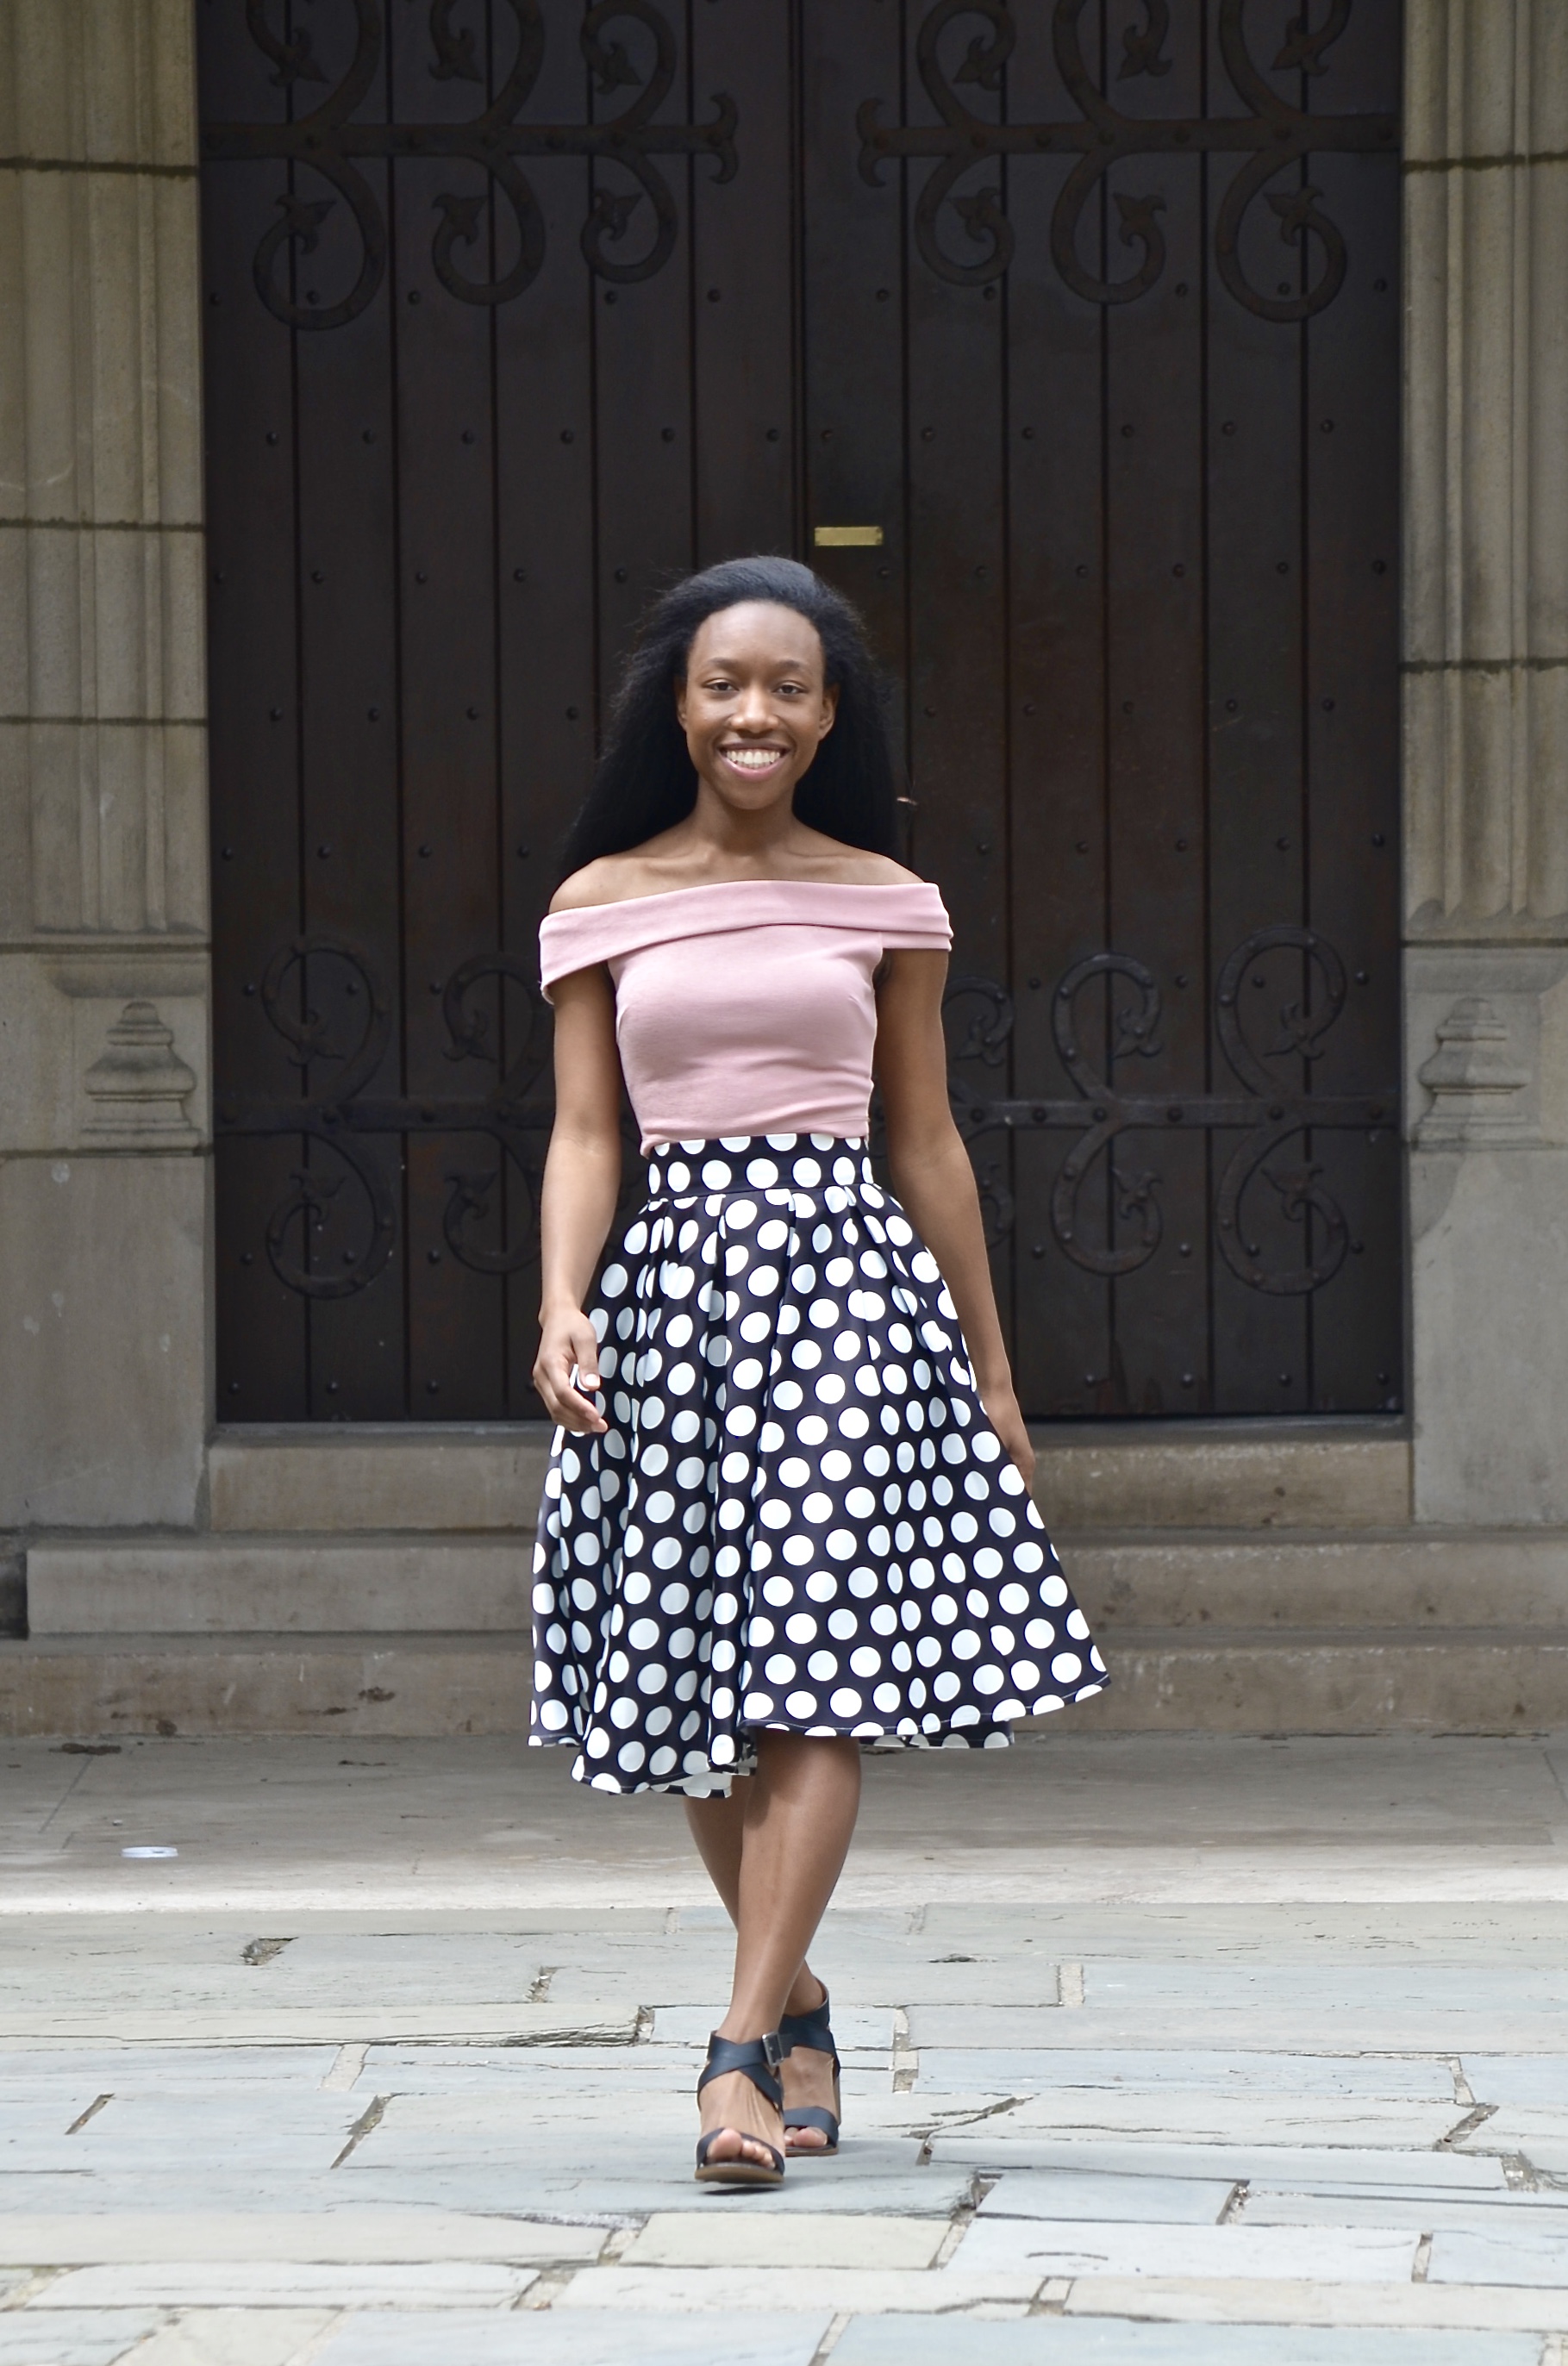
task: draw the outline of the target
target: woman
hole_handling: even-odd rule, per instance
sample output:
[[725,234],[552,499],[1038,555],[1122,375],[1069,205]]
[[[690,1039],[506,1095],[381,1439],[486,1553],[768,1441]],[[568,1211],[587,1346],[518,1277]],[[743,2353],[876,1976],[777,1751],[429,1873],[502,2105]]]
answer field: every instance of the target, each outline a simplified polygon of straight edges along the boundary
[[[685,580],[657,605],[627,670],[596,783],[569,841],[567,875],[541,928],[542,976],[556,1010],[557,1114],[544,1177],[539,1396],[559,1425],[536,1556],[536,1741],[577,1744],[576,1776],[606,1790],[682,1789],[696,1845],[738,1931],[733,1997],[700,2080],[699,2179],[776,2185],[790,2152],[835,2151],[840,2103],[827,1994],[805,1960],[854,1830],[863,1741],[1006,1746],[1010,1720],[1099,1692],[1106,1675],[1026,1492],[1034,1459],[1000,1337],[972,1169],[949,1112],[941,1010],[950,927],[937,890],[892,860],[897,801],[876,687],[853,612],[804,566],[761,558],[728,563]],[[617,1203],[623,1075],[649,1157],[649,1197],[603,1274],[592,1315],[583,1305]],[[863,1142],[874,1068],[897,1202],[874,1182]]]

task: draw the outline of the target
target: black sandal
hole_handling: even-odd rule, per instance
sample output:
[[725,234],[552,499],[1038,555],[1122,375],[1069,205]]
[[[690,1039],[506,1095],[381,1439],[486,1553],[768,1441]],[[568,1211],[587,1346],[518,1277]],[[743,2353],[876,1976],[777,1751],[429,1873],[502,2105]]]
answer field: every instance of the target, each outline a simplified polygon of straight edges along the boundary
[[[739,2129],[711,2129],[697,2140],[694,2174],[697,2180],[734,2185],[779,2186],[784,2180],[784,2155],[777,2147]],[[783,2088],[777,2073],[786,2050],[777,2032],[751,2041],[729,2041],[715,2032],[710,2040],[706,2062],[696,2084],[698,2096],[712,2079],[737,2072],[748,2078],[767,2101],[783,2112]],[[709,2150],[718,2135],[728,2133],[739,2135],[745,2143],[759,2146],[772,2156],[773,2169],[739,2158],[710,2162]]]
[[819,2006],[804,2014],[785,2014],[781,2019],[779,2035],[785,2056],[798,2045],[829,2055],[833,2067],[835,2110],[813,2105],[793,2107],[783,2111],[784,2129],[810,2127],[821,2131],[827,2137],[825,2147],[802,2148],[792,2157],[802,2158],[830,2158],[838,2151],[841,2113],[840,2065],[829,2022],[829,1999],[825,1987]]

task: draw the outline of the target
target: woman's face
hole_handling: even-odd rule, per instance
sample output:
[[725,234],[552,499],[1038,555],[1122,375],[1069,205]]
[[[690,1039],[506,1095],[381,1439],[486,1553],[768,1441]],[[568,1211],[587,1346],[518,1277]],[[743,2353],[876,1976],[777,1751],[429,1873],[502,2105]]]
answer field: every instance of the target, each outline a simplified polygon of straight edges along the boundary
[[824,650],[814,625],[787,605],[750,601],[715,613],[701,625],[688,653],[686,676],[677,686],[677,713],[698,776],[734,811],[754,813],[788,801],[834,721],[838,692],[825,683]]

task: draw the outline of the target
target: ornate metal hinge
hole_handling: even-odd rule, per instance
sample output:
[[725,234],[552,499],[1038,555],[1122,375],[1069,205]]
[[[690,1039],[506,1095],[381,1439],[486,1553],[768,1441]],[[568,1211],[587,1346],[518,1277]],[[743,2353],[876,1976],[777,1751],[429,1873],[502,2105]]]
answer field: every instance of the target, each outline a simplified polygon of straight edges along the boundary
[[[580,233],[590,270],[608,280],[631,283],[656,275],[673,251],[679,223],[674,200],[655,157],[707,154],[722,182],[738,171],[735,104],[724,94],[713,95],[714,118],[704,124],[668,124],[654,119],[674,83],[678,47],[669,21],[651,0],[604,0],[587,10],[578,39],[599,93],[631,92],[621,110],[602,122],[545,125],[515,119],[535,87],[544,60],[546,34],[538,0],[499,0],[515,22],[517,45],[511,69],[491,105],[467,122],[382,123],[353,119],[375,86],[386,42],[384,0],[352,0],[357,26],[355,55],[340,80],[310,112],[280,123],[208,123],[201,141],[207,162],[280,160],[320,176],[338,196],[317,198],[290,190],[276,199],[278,213],[256,249],[253,275],[263,304],[289,327],[316,331],[343,325],[366,310],[385,276],[389,239],[383,211],[356,159],[460,160],[486,176],[483,187],[437,195],[431,261],[443,287],[462,302],[494,306],[514,299],[536,278],[545,255],[545,219],[518,158],[583,155],[626,176],[631,186],[601,185]],[[309,255],[339,197],[347,205],[360,235],[361,263],[353,287],[333,304],[296,303],[286,282],[288,250]],[[247,0],[247,21],[256,44],[277,68],[272,79],[283,90],[326,81],[309,27],[285,39],[270,28],[267,0]],[[453,0],[431,0],[432,79],[483,82],[472,32],[452,24]],[[516,250],[509,267],[490,277],[460,269],[457,252],[482,256],[491,195],[503,198],[513,219],[497,241]],[[612,28],[639,26],[652,44],[652,65],[643,72]],[[625,259],[610,252],[645,221],[644,198],[653,217],[649,242]]]
[[[1137,250],[1136,267],[1121,278],[1103,276],[1083,261],[1078,231],[1088,203],[1113,164],[1152,154],[1235,154],[1245,158],[1221,201],[1214,231],[1214,259],[1224,285],[1248,311],[1275,321],[1303,321],[1331,302],[1346,276],[1347,253],[1342,234],[1318,204],[1322,192],[1301,180],[1268,193],[1281,241],[1306,254],[1315,240],[1319,268],[1305,287],[1266,293],[1250,284],[1241,254],[1242,219],[1267,186],[1315,152],[1397,154],[1399,126],[1392,114],[1309,115],[1268,80],[1248,51],[1243,23],[1247,0],[1219,0],[1217,30],[1224,67],[1247,113],[1186,118],[1134,117],[1122,112],[1100,91],[1084,60],[1079,30],[1088,0],[1056,0],[1052,22],[1056,65],[1079,117],[1060,121],[1001,122],[973,113],[954,85],[998,90],[1017,39],[1013,12],[1004,0],[937,0],[920,25],[917,44],[919,74],[942,120],[934,125],[884,126],[879,99],[868,98],[858,110],[862,175],[879,186],[885,163],[900,158],[938,159],[915,204],[914,227],[918,250],[933,273],[955,284],[982,284],[1005,275],[1016,248],[1002,187],[994,181],[960,194],[959,184],[994,159],[1077,153],[1053,209],[1052,256],[1066,284],[1089,302],[1132,302],[1154,286],[1166,267],[1166,247],[1158,218],[1167,202],[1157,189],[1115,194],[1111,228],[1122,249]],[[1351,0],[1331,0],[1321,28],[1308,30],[1306,8],[1291,23],[1271,70],[1316,75],[1350,19]],[[1145,22],[1125,31],[1118,79],[1168,72],[1167,0],[1142,0]],[[946,28],[965,17],[984,23],[950,78],[938,52]],[[942,244],[938,220],[949,205],[980,254],[963,261]]]
[[[518,1271],[537,1255],[536,1202],[552,1112],[544,1082],[548,1058],[548,1022],[533,973],[515,957],[497,952],[471,959],[445,982],[441,999],[448,1060],[501,1063],[486,1011],[469,999],[484,980],[518,987],[526,998],[527,1020],[509,1065],[487,1094],[405,1096],[367,1093],[391,1046],[394,1006],[367,953],[345,939],[318,932],[280,945],[259,983],[263,1008],[302,1075],[299,1095],[220,1095],[215,1119],[219,1136],[303,1137],[319,1155],[295,1173],[265,1227],[265,1251],[278,1279],[305,1298],[333,1301],[356,1295],[384,1269],[398,1240],[397,1205],[379,1162],[366,1155],[366,1136],[490,1135],[501,1155],[485,1172],[451,1172],[442,1226],[448,1251],[471,1270],[498,1276]],[[357,1206],[342,1210],[353,1243],[328,1263],[316,1240],[351,1178],[361,1195]],[[499,1247],[484,1245],[472,1229],[502,1193],[503,1172],[509,1168],[517,1187],[508,1210],[510,1237]],[[328,986],[361,1015],[350,1020],[346,1041],[313,1005]]]
[[[1158,1053],[1161,998],[1153,973],[1131,956],[1107,952],[1089,956],[1066,972],[1055,990],[1052,1017],[1055,1045],[1078,1098],[1067,1099],[988,1098],[950,1076],[950,1092],[959,1129],[970,1144],[998,1131],[1055,1130],[1078,1134],[1056,1177],[1049,1204],[1050,1231],[1064,1252],[1081,1269],[1108,1278],[1134,1272],[1153,1257],[1163,1235],[1158,1168],[1125,1173],[1111,1165],[1109,1178],[1117,1234],[1100,1245],[1089,1239],[1080,1200],[1091,1170],[1122,1135],[1138,1130],[1241,1129],[1242,1137],[1225,1165],[1213,1200],[1213,1235],[1225,1264],[1247,1286],[1270,1295],[1310,1294],[1330,1280],[1356,1245],[1348,1220],[1311,1160],[1268,1164],[1292,1136],[1321,1131],[1382,1131],[1395,1122],[1397,1089],[1337,1095],[1286,1089],[1247,1040],[1238,1006],[1240,986],[1253,964],[1273,952],[1296,952],[1313,975],[1313,991],[1278,1008],[1279,1032],[1266,1056],[1312,1062],[1323,1054],[1325,1038],[1345,1007],[1345,966],[1334,948],[1314,930],[1281,925],[1253,933],[1224,963],[1215,985],[1215,1032],[1242,1090],[1236,1093],[1128,1092],[1117,1088],[1092,1061],[1078,1034],[1077,998],[1096,980],[1111,986],[1108,1070],[1120,1056],[1152,1057]],[[980,1010],[953,1058],[997,1064],[1013,1020],[1010,997],[990,979],[962,978],[948,990],[951,1007],[979,997]],[[1311,1251],[1297,1267],[1272,1268],[1250,1231],[1243,1199],[1258,1176],[1272,1188],[1280,1215],[1303,1227]],[[998,1234],[1011,1219],[998,1203],[991,1229]],[[1126,980],[1135,996],[1117,1004],[1116,980]]]

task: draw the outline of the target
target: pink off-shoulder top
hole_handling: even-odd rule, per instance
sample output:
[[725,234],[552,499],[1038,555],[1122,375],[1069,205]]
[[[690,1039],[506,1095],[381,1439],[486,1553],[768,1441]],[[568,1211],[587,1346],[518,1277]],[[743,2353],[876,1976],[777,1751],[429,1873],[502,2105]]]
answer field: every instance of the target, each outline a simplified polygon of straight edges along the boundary
[[819,1132],[848,1139],[865,1134],[876,1021],[873,974],[888,949],[949,949],[952,928],[938,889],[928,882],[871,885],[753,880],[697,886],[548,915],[539,930],[543,991],[566,974],[604,963],[615,985],[617,1048],[646,1153],[655,1143],[778,1132]]

